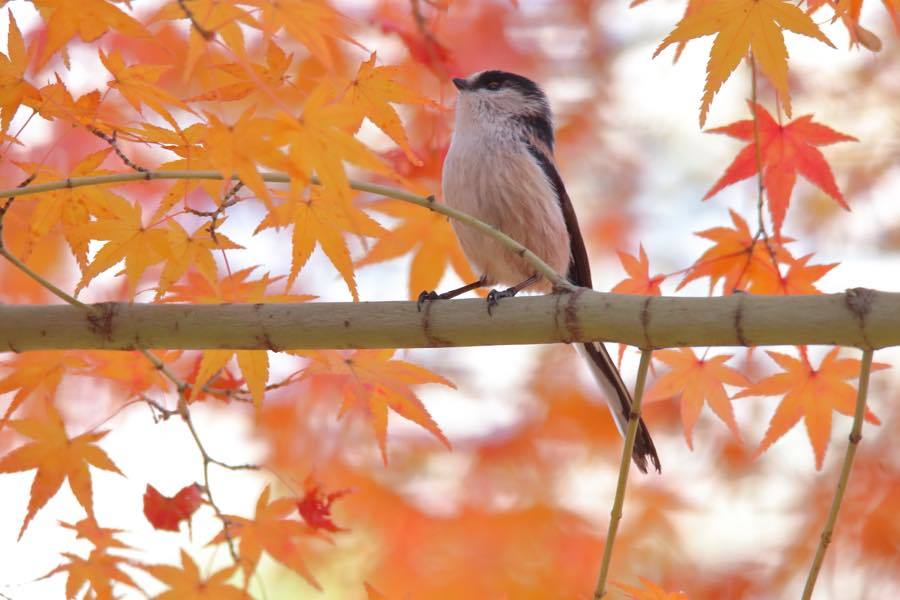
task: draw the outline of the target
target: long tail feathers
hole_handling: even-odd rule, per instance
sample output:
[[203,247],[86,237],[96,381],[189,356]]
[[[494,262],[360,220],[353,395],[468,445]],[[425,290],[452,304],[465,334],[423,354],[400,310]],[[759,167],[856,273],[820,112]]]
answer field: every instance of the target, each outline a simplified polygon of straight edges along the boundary
[[[631,396],[610,356],[602,343],[596,342],[579,346],[579,351],[586,359],[595,378],[603,389],[604,395],[619,432],[624,436],[628,423],[632,402]],[[642,418],[639,423],[634,445],[632,458],[636,466],[641,472],[646,473],[648,469],[648,458],[657,472],[661,472],[660,460],[648,430]]]

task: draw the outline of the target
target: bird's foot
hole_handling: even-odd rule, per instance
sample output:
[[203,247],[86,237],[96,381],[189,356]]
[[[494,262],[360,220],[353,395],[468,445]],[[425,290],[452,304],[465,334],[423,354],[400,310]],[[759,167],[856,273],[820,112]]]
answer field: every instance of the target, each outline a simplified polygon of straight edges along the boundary
[[487,294],[487,306],[488,314],[492,315],[493,308],[498,305],[500,299],[515,296],[520,290],[515,287],[511,287],[501,291],[493,289]]
[[422,308],[425,304],[434,300],[442,299],[442,295],[433,290],[429,291],[422,291],[419,295],[417,301],[417,310],[421,313]]

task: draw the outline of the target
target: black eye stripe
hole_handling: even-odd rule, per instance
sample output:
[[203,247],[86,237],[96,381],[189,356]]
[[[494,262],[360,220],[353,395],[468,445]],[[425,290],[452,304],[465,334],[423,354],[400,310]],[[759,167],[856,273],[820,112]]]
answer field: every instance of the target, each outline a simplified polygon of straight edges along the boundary
[[536,84],[528,78],[509,72],[494,70],[490,70],[480,74],[472,84],[472,89],[481,89],[496,90],[502,88],[516,89],[525,96],[541,100],[544,99],[544,94]]

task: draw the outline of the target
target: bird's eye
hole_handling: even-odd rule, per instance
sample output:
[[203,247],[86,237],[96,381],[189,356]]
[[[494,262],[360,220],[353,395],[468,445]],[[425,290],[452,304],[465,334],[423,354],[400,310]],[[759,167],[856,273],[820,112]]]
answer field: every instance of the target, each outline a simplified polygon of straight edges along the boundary
[[501,85],[501,82],[497,81],[490,81],[486,86],[487,89],[492,90],[496,90],[500,89]]

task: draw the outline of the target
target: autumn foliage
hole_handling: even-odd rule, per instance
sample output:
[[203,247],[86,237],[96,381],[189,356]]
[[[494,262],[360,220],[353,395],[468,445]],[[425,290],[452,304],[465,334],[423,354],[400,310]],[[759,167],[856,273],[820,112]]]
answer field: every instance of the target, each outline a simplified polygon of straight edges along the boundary
[[[94,302],[197,304],[397,300],[476,279],[445,216],[403,200],[440,196],[441,167],[453,130],[453,77],[492,67],[519,72],[545,84],[557,115],[558,154],[603,291],[650,296],[666,293],[795,295],[838,291],[865,269],[852,262],[859,247],[896,252],[900,237],[876,197],[896,195],[900,7],[893,1],[687,0],[673,12],[657,0],[635,2],[492,0],[181,0],[132,3],[116,0],[38,0],[7,5],[8,32],[0,59],[0,189],[42,187],[0,201],[0,304],[68,302],[89,312]],[[341,598],[591,598],[595,588],[621,443],[602,400],[566,346],[513,351],[283,348],[186,351],[140,348],[130,351],[9,351],[0,358],[0,487],[7,527],[0,529],[0,597],[13,585],[34,597],[173,598],[313,597],[316,589]],[[656,349],[642,413],[660,448],[664,475],[632,479],[612,563],[609,597],[652,599],[798,597],[828,516],[854,413],[862,362],[854,349],[797,347],[773,349]],[[900,590],[900,469],[894,440],[900,413],[889,370],[872,379],[858,454],[824,569],[837,574],[817,587],[817,597],[867,597],[853,582],[867,578],[872,598]],[[643,68],[673,73],[699,103],[700,134],[693,111],[662,107],[682,157],[665,156],[663,132],[648,132],[622,98],[645,97]],[[42,555],[47,563],[14,563],[13,546]],[[649,14],[670,15],[667,32],[644,28]],[[618,358],[631,382],[636,353],[622,346]],[[739,541],[717,536],[716,518],[746,535]],[[360,191],[361,181],[389,186],[394,195]],[[873,285],[895,285],[880,262]],[[871,370],[890,368],[890,351]],[[794,69],[797,55],[817,66]],[[832,70],[843,80],[820,85]]]

